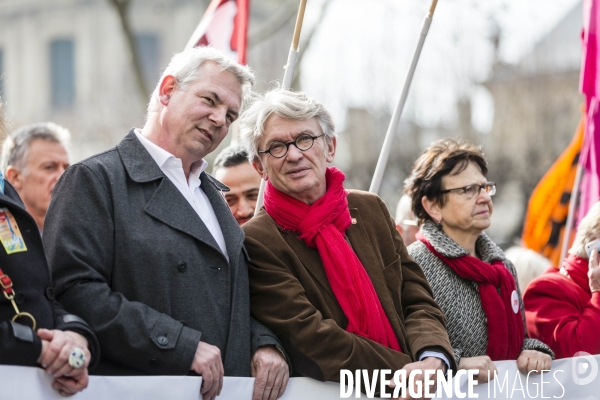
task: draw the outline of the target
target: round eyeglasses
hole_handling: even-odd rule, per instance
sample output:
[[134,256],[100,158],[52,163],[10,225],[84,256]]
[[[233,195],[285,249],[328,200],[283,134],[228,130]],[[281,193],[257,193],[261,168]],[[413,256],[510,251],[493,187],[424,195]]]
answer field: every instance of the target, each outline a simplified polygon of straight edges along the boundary
[[464,194],[467,199],[471,199],[479,195],[482,189],[486,191],[488,195],[493,196],[496,192],[496,186],[495,182],[487,182],[483,184],[472,184],[467,186],[456,188],[444,190],[441,191],[442,194],[452,192],[456,192],[460,194]]
[[310,149],[313,145],[315,140],[320,137],[324,136],[324,133],[317,136],[312,136],[308,134],[301,134],[293,141],[287,142],[276,141],[272,142],[268,149],[263,151],[258,151],[259,154],[263,154],[267,153],[276,158],[283,158],[287,154],[290,145],[294,145],[298,150],[302,151],[306,151]]

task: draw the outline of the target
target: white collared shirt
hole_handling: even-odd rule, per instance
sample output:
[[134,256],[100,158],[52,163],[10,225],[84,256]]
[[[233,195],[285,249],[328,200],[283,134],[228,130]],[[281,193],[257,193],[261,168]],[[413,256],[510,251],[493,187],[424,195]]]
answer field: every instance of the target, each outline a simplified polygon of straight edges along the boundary
[[227,249],[222,231],[215,213],[206,194],[201,188],[200,174],[207,168],[208,164],[204,159],[192,164],[188,180],[186,180],[181,160],[143,136],[136,128],[135,134],[145,148],[157,164],[161,170],[176,187],[196,212],[208,229],[219,246],[224,255],[228,259]]

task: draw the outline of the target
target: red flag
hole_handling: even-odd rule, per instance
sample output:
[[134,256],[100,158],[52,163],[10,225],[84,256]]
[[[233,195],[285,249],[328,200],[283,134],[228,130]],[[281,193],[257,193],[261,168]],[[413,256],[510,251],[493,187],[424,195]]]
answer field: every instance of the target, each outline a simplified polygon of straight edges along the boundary
[[580,163],[583,170],[583,174],[580,186],[580,197],[578,221],[586,215],[590,207],[600,199],[600,170],[599,166],[600,146],[600,45],[598,38],[600,31],[600,5],[597,0],[585,0],[583,5],[584,19],[584,28],[582,37],[583,51],[581,79],[580,89],[586,97],[587,113],[584,141],[581,152]]
[[247,34],[249,15],[249,4],[250,0],[213,0],[210,4],[200,22],[185,48],[200,46],[205,46],[209,45],[222,51],[241,64],[246,64],[247,38]]

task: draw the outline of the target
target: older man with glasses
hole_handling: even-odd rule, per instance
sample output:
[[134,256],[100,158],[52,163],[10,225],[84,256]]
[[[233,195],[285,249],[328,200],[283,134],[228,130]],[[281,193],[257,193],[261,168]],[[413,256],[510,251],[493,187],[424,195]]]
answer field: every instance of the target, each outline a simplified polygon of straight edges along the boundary
[[243,227],[246,234],[245,244],[250,256],[251,309],[254,316],[278,335],[291,359],[294,373],[324,381],[340,381],[340,369],[359,370],[398,369],[444,370],[455,366],[443,316],[433,297],[422,270],[408,255],[392,218],[382,200],[376,195],[343,188],[344,174],[338,169],[326,166],[334,160],[337,141],[331,116],[324,106],[302,93],[274,90],[257,100],[241,118],[240,133],[254,167],[267,182],[263,209]]

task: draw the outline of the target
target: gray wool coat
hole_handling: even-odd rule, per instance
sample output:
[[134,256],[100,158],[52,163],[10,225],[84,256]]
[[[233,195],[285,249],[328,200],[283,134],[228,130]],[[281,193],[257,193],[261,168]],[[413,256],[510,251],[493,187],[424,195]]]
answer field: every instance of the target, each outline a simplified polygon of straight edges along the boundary
[[[461,278],[449,267],[429,250],[423,242],[417,240],[407,248],[409,255],[419,264],[428,280],[433,292],[434,298],[446,317],[448,334],[454,351],[456,361],[459,365],[461,357],[472,357],[486,355],[488,339],[487,326],[487,319],[480,300],[478,286],[476,282]],[[446,257],[453,258],[468,255],[467,251],[443,232],[433,222],[427,221],[421,226],[420,231],[437,251]],[[499,259],[511,273],[515,279],[522,317],[525,325],[525,316],[521,293],[519,287],[515,268],[502,251],[485,233],[481,233],[476,242],[476,251],[481,260],[489,263]],[[539,340],[527,338],[527,331],[525,326],[526,336],[522,345],[522,350],[536,350],[549,354],[554,358],[554,354],[550,348]]]
[[82,317],[96,332],[102,351],[101,363],[95,374],[138,375],[148,374],[181,375],[188,374],[199,340],[220,348],[226,376],[250,376],[251,354],[262,345],[280,345],[273,333],[250,316],[247,262],[248,257],[243,245],[244,235],[219,191],[228,189],[205,173],[201,173],[201,185],[217,216],[225,239],[229,262],[200,218],[174,185],[164,174],[136,137],[132,130],[116,147],[74,165],[65,172],[54,190],[46,221],[43,239],[53,274],[56,296],[66,309]]

